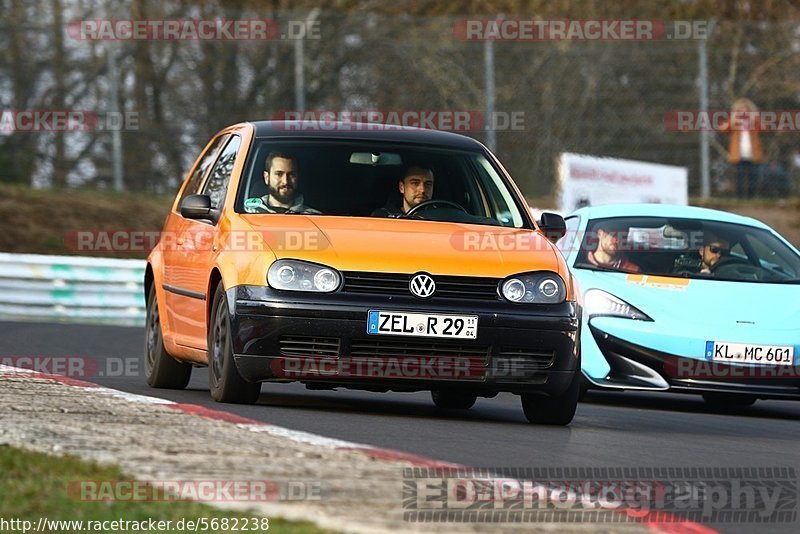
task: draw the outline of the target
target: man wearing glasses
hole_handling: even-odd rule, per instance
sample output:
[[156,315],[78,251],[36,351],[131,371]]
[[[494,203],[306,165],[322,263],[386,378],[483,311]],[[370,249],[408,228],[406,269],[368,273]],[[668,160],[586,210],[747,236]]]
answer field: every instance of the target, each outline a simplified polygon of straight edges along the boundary
[[730,245],[725,239],[718,237],[706,231],[703,246],[699,249],[699,253],[701,261],[701,266],[700,273],[711,274],[713,267],[723,258],[728,256],[730,252]]

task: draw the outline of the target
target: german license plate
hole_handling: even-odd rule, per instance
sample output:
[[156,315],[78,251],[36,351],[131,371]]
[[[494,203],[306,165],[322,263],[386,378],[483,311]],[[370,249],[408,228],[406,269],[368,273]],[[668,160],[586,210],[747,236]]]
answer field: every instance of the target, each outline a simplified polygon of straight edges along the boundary
[[711,341],[706,341],[706,360],[726,362],[777,365],[793,365],[794,359],[794,346],[757,345]]
[[478,317],[469,315],[429,314],[376,310],[369,310],[367,330],[368,334],[379,335],[383,334],[462,339],[476,339],[477,335]]

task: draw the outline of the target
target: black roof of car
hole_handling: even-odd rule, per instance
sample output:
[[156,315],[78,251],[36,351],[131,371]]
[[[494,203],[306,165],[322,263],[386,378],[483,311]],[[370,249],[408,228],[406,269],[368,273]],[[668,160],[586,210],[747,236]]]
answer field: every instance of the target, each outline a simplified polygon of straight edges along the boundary
[[255,128],[255,136],[259,138],[299,138],[310,139],[317,138],[351,140],[363,140],[396,142],[433,145],[468,150],[483,150],[482,145],[476,140],[466,136],[450,132],[428,129],[371,123],[354,123],[307,121],[282,121],[250,121]]

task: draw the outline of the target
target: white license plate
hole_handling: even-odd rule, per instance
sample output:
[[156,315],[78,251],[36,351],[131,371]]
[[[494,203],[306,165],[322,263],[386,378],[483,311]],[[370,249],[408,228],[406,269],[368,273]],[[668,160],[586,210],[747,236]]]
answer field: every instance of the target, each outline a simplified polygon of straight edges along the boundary
[[713,361],[742,363],[776,365],[793,365],[794,359],[794,346],[757,345],[711,341],[706,341],[706,359]]
[[379,335],[383,334],[446,338],[463,339],[476,339],[477,335],[478,317],[469,315],[428,314],[375,310],[369,310],[367,329],[368,334]]

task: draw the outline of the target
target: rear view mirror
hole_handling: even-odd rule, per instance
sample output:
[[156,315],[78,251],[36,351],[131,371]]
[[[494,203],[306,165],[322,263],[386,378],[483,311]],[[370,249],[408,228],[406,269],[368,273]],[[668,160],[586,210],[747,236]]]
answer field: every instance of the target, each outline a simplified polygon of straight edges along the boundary
[[549,212],[542,212],[539,224],[540,227],[545,236],[550,242],[555,243],[563,237],[566,233],[566,224],[564,218],[560,215]]
[[402,165],[402,159],[400,155],[396,153],[376,152],[353,152],[350,157],[349,163],[375,166],[382,165]]
[[211,198],[207,195],[203,195],[195,194],[186,196],[180,203],[180,212],[183,217],[189,219],[211,219]]

